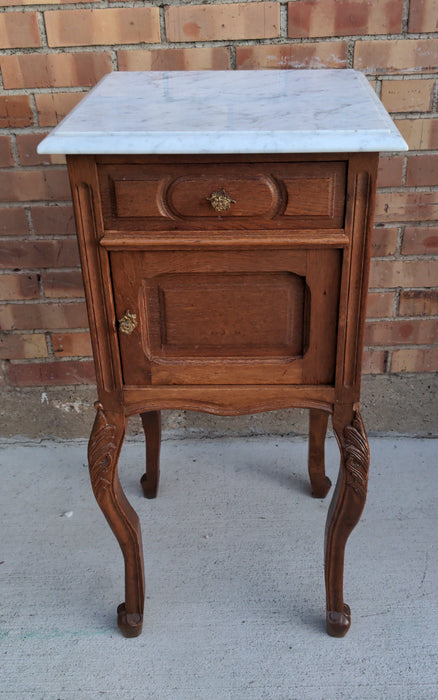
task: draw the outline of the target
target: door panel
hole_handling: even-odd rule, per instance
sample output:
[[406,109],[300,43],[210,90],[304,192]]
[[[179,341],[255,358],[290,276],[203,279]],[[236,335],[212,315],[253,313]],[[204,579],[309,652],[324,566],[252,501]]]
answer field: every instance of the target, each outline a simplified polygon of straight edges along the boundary
[[143,303],[146,310],[147,325],[146,344],[148,357],[157,361],[173,358],[193,359],[198,358],[211,359],[227,357],[239,358],[277,356],[293,357],[302,355],[305,289],[304,278],[289,272],[244,273],[207,273],[197,272],[159,275],[147,281],[142,287]]
[[129,336],[119,332],[124,381],[128,385],[150,384],[333,383],[334,375],[341,250],[296,251],[270,250],[261,255],[255,251],[188,252],[184,251],[112,252],[111,256],[117,317],[121,318],[126,311],[137,314],[138,325]]

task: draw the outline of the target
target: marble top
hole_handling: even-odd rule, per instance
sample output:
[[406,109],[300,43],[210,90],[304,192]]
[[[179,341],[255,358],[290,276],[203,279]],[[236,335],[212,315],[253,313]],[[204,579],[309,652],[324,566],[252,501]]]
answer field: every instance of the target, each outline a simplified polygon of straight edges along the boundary
[[408,150],[406,144],[364,75],[352,69],[333,70],[176,71],[168,72],[113,72],[104,77],[56,128],[39,144],[38,153],[89,154],[146,154],[293,153]]

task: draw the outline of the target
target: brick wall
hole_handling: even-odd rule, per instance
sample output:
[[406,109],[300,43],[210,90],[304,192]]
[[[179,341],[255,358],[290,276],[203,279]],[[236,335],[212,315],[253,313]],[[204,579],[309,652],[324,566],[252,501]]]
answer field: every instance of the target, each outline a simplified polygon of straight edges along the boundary
[[1,71],[0,120],[0,382],[3,388],[84,384],[94,382],[87,322],[64,158],[36,155],[36,144],[104,74],[112,70],[306,68],[356,68],[365,72],[410,145],[410,154],[385,156],[381,159],[364,368],[366,373],[432,372],[438,368],[438,115],[437,110],[438,0],[296,0],[292,2],[167,2],[133,2],[12,0],[0,4],[0,67]]

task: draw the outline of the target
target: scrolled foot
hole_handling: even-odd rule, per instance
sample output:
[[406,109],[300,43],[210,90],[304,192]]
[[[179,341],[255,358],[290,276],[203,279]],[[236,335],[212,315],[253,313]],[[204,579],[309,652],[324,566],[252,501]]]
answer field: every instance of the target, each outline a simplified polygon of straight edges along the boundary
[[324,482],[321,484],[312,484],[312,496],[319,499],[325,497],[330,489],[332,484],[330,479],[326,476]]
[[118,626],[125,638],[133,638],[138,636],[142,633],[143,619],[143,615],[139,613],[126,613],[125,603],[121,603],[117,608],[118,622]]
[[153,499],[157,496],[158,484],[156,480],[152,480],[148,479],[146,472],[141,478],[140,482],[142,487],[144,497],[149,499]]
[[343,612],[329,611],[326,612],[326,626],[327,632],[330,636],[339,638],[345,636],[349,629],[351,624],[351,614],[350,607],[344,603]]

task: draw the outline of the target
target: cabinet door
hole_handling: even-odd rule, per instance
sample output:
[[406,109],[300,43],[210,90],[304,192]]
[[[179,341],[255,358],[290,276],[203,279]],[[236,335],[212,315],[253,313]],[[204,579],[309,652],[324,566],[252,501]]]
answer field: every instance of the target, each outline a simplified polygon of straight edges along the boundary
[[117,318],[121,318],[128,311],[136,315],[137,326],[128,334],[119,331],[124,385],[167,384],[331,384],[334,380],[341,259],[342,252],[336,249],[320,250],[207,251],[143,251],[110,253]]

